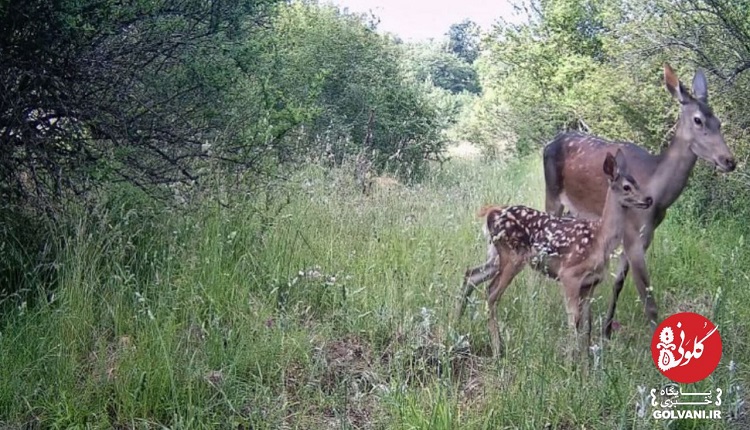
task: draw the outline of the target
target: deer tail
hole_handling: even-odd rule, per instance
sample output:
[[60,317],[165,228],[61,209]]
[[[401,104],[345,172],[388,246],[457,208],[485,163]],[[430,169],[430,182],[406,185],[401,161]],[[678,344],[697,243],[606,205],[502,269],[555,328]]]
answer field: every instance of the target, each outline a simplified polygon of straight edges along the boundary
[[[490,226],[489,227],[490,221],[489,216],[494,212],[496,213],[502,211],[506,206],[492,205],[483,206],[478,212],[477,215],[480,218],[485,218],[482,230],[486,238],[489,240],[491,239]],[[491,249],[490,252],[494,252]]]

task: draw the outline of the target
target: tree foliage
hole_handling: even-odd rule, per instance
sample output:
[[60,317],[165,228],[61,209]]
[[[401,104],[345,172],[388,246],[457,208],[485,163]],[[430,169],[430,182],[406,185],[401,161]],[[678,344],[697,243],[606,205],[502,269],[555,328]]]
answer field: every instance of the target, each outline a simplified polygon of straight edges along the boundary
[[[0,64],[0,190],[4,198],[35,198],[46,200],[70,191],[79,193],[100,182],[123,180],[142,185],[197,178],[195,161],[205,155],[205,144],[219,138],[229,146],[238,133],[225,133],[228,127],[237,125],[230,103],[233,93],[243,85],[252,62],[243,44],[265,21],[273,6],[273,0],[177,1],[144,1],[129,3],[96,0],[47,2],[10,0],[2,3],[0,10],[0,44],[3,60]],[[228,157],[243,162],[248,159]]]
[[479,67],[483,85],[489,87],[505,108],[501,117],[493,119],[513,135],[516,151],[527,152],[548,141],[560,130],[573,129],[595,132],[614,138],[633,140],[655,146],[667,131],[663,108],[667,99],[658,80],[660,76],[659,65],[654,62],[641,63],[635,70],[621,60],[620,43],[616,34],[617,23],[625,21],[626,10],[615,4],[594,0],[583,2],[567,0],[533,1],[523,3],[523,9],[528,11],[528,20],[522,24],[501,23],[490,33]]
[[338,164],[348,155],[357,154],[362,148],[370,110],[374,111],[376,120],[373,132],[373,160],[377,169],[384,169],[389,165],[405,175],[417,175],[424,170],[426,159],[438,157],[442,147],[440,119],[437,107],[418,83],[407,77],[402,66],[405,53],[396,42],[375,32],[367,17],[343,12],[333,7],[297,3],[283,9],[275,22],[274,31],[277,36],[276,48],[280,66],[276,81],[291,94],[308,94],[311,87],[319,89],[307,108],[316,112],[299,135],[306,148],[298,148],[297,154],[319,156],[327,152]]
[[418,172],[426,158],[435,156],[440,150],[438,115],[419,85],[406,78],[402,69],[403,53],[393,40],[375,33],[373,17],[348,14],[331,7],[302,2],[282,3],[275,0],[147,0],[123,3],[112,0],[62,0],[54,2],[9,0],[0,4],[0,193],[5,201],[33,201],[46,208],[62,196],[81,194],[96,186],[122,180],[153,191],[161,184],[196,180],[205,172],[238,167],[249,173],[261,173],[308,156],[322,139],[347,141],[347,145],[334,145],[339,161],[361,141],[368,110],[375,110],[378,118],[375,139],[378,167],[401,162],[410,165],[403,172]]
[[440,44],[429,42],[410,45],[406,47],[407,57],[406,66],[411,77],[418,81],[429,81],[435,86],[455,94],[466,92],[477,94],[481,91],[478,75],[475,67],[453,52],[447,51]]
[[[638,47],[637,55],[623,55],[630,63],[666,59],[686,66],[687,70],[694,68],[703,68],[708,74],[712,105],[720,114],[725,123],[724,134],[739,143],[745,142],[750,125],[750,117],[746,95],[750,85],[750,2],[745,1],[733,2],[721,0],[690,0],[683,2],[671,2],[663,1],[653,2],[648,9],[634,11],[635,20],[618,26],[619,35],[631,34],[629,46]],[[748,145],[741,145],[736,149],[747,155]]]
[[480,50],[480,30],[478,25],[472,21],[467,19],[459,23],[452,24],[449,29],[447,34],[448,38],[447,46],[447,50],[455,54],[461,59],[467,63],[472,64],[478,58]]
[[[476,62],[483,91],[458,125],[465,136],[494,150],[500,141],[517,153],[536,151],[559,131],[572,129],[590,132],[610,139],[636,142],[656,152],[668,142],[675,122],[678,106],[664,89],[662,66],[667,61],[675,67],[684,85],[690,87],[696,68],[706,70],[712,107],[723,123],[723,134],[738,159],[745,160],[750,152],[747,142],[750,118],[746,93],[750,88],[750,5],[747,1],[693,0],[678,2],[663,0],[631,0],[624,2],[605,0],[527,0],[517,3],[517,10],[526,12],[528,18],[520,24],[500,22],[486,38],[480,58]],[[702,218],[706,216],[700,209],[707,207],[723,207],[728,214],[746,213],[748,209],[746,194],[750,186],[746,168],[741,162],[738,171],[728,176],[729,182],[717,181],[714,173],[697,170],[690,204]]]

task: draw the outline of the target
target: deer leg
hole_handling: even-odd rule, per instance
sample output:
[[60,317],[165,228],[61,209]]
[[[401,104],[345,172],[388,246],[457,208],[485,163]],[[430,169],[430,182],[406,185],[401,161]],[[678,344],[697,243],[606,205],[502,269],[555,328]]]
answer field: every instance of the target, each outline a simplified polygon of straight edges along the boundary
[[498,357],[503,353],[503,346],[499,330],[497,319],[497,312],[496,305],[497,301],[502,295],[515,276],[520,272],[523,267],[523,263],[510,261],[501,267],[499,272],[491,282],[488,288],[488,302],[489,312],[488,327],[490,334],[493,352],[493,356]]
[[548,189],[546,190],[545,211],[549,213],[559,217],[563,214],[564,207],[561,201],[559,194],[556,194]]
[[629,271],[629,262],[624,252],[620,257],[616,278],[613,285],[613,292],[609,306],[607,316],[605,321],[604,334],[607,339],[611,339],[612,327],[616,308],[616,304],[620,294],[624,286],[625,281]]
[[564,151],[562,142],[555,140],[546,146],[543,151],[543,160],[545,184],[546,195],[545,212],[559,216],[563,214],[563,206],[560,197],[562,190],[562,178],[560,166],[561,159],[564,159]]
[[465,309],[466,303],[468,298],[472,293],[475,287],[493,278],[498,273],[499,267],[499,257],[491,255],[487,262],[479,266],[468,269],[465,273],[464,280],[462,288],[462,292],[458,299],[455,312],[455,320],[459,322]]

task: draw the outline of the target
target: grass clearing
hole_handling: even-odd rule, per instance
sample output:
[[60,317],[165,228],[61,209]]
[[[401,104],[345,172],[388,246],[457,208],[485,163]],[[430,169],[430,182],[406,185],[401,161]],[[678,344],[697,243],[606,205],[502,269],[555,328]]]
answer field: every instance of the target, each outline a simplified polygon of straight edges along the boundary
[[629,280],[619,302],[617,318],[621,326],[612,342],[604,342],[598,334],[611,292],[611,278],[595,292],[593,341],[601,347],[596,364],[587,376],[564,365],[567,328],[561,290],[554,283],[529,270],[519,276],[499,303],[499,316],[507,353],[500,361],[491,358],[483,287],[476,291],[461,322],[450,321],[464,269],[483,261],[486,247],[475,211],[485,203],[521,203],[543,208],[543,179],[538,157],[503,164],[457,158],[437,168],[423,184],[384,190],[367,199],[358,193],[348,169],[329,171],[312,166],[298,173],[285,187],[290,202],[273,210],[257,211],[259,200],[235,195],[228,207],[204,203],[185,211],[166,210],[134,198],[114,199],[96,215],[84,215],[54,236],[61,251],[54,294],[41,290],[24,301],[14,297],[4,298],[0,334],[0,426],[49,428],[493,428],[554,429],[749,428],[742,402],[747,401],[750,312],[747,307],[750,258],[743,245],[748,229],[741,221],[716,221],[707,226],[668,218],[657,232],[648,260],[661,317],[685,309],[705,314],[720,327],[724,348],[721,364],[714,374],[690,390],[724,388],[723,415],[734,420],[661,422],[638,415],[636,406],[646,400],[637,387],[654,388],[666,382],[650,360],[650,336],[635,289]]

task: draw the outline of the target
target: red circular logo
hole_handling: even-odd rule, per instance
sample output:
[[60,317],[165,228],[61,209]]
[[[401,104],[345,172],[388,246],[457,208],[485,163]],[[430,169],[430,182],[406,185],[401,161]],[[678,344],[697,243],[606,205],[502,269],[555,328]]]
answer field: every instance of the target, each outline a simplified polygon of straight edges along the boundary
[[653,336],[651,344],[652,357],[656,366],[662,374],[671,380],[678,383],[694,383],[704,379],[712,373],[718,365],[722,352],[722,342],[717,327],[709,320],[703,316],[692,312],[683,312],[671,316],[664,320],[657,328]]

